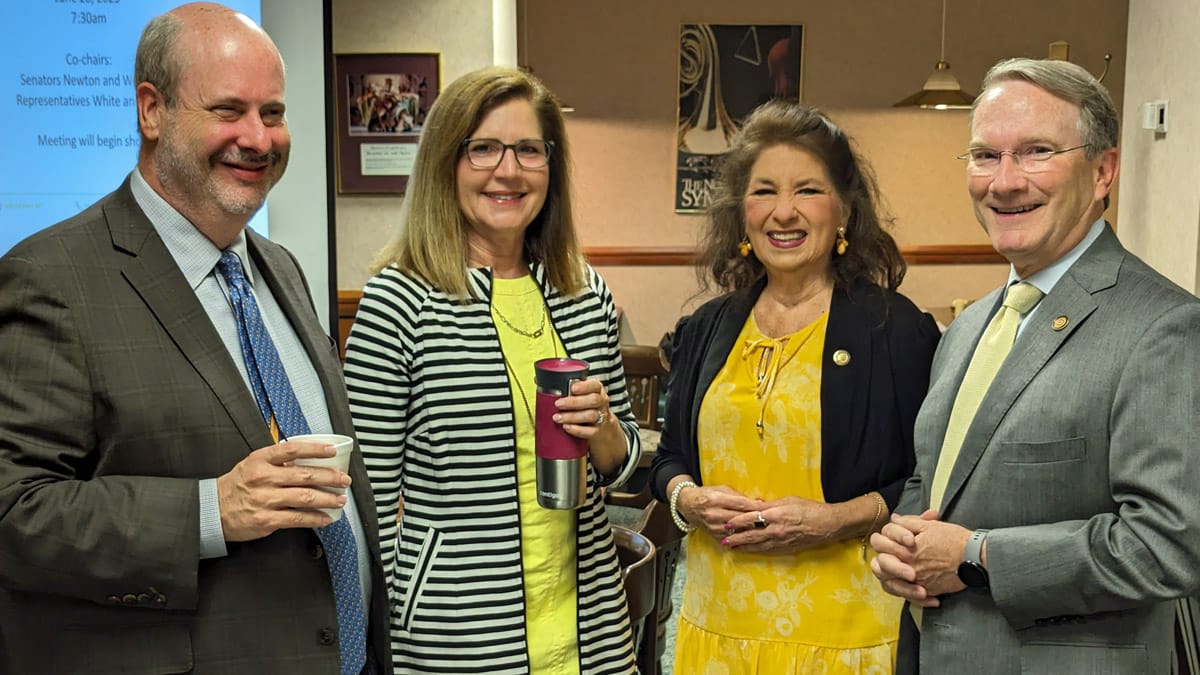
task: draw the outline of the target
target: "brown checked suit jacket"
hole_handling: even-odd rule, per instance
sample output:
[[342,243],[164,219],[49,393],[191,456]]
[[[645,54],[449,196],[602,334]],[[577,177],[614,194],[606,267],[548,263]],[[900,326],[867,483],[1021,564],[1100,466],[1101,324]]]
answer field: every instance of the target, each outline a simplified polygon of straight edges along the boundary
[[[337,624],[329,573],[318,540],[311,529],[286,529],[256,541],[229,544],[226,557],[200,561],[198,479],[221,476],[254,449],[273,444],[253,397],[195,295],[125,184],[80,214],[22,242],[0,261],[0,673],[111,673],[328,674],[338,672]],[[250,253],[298,335],[321,380],[335,432],[353,435],[335,346],[316,321],[305,280],[294,258],[284,249],[247,230]],[[372,566],[369,649],[381,672],[390,672],[386,633],[388,623],[373,505],[364,466],[357,452],[350,471]]]

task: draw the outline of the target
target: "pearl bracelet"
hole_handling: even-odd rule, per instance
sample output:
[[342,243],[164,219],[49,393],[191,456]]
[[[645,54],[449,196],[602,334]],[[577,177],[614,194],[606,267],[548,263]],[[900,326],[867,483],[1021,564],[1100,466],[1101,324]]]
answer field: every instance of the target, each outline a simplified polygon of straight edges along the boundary
[[670,514],[674,523],[678,529],[685,533],[689,532],[696,528],[682,518],[678,510],[677,505],[679,494],[684,488],[691,487],[698,487],[696,483],[686,480],[679,482],[672,491],[669,498],[669,508]]

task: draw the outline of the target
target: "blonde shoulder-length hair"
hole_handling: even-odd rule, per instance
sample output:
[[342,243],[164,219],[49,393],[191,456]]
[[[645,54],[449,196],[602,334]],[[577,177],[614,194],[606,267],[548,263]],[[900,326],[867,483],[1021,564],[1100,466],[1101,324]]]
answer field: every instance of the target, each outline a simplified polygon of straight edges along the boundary
[[543,265],[550,284],[564,295],[576,295],[585,286],[584,259],[578,243],[573,218],[569,172],[569,153],[562,114],[556,97],[534,76],[515,68],[494,66],[477,70],[458,78],[441,93],[430,111],[424,127],[394,239],[380,253],[373,266],[374,273],[390,265],[466,302],[470,298],[467,232],[469,227],[457,197],[457,165],[462,155],[462,145],[490,111],[512,100],[529,101],[540,123],[543,139],[554,143],[550,153],[548,193],[542,209],[526,229],[524,239],[526,258]]

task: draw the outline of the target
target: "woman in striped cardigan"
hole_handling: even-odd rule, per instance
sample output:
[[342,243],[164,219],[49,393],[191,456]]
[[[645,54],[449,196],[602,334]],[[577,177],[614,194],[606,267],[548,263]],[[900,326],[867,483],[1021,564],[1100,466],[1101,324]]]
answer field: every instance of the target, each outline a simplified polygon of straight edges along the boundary
[[[382,252],[379,270],[366,287],[347,346],[345,371],[356,427],[379,512],[383,564],[390,594],[393,659],[397,673],[631,673],[635,670],[631,632],[613,538],[599,488],[624,481],[637,463],[641,446],[625,389],[614,301],[603,281],[582,259],[572,220],[565,131],[556,99],[537,79],[516,69],[492,67],[465,75],[442,92],[429,114],[417,154],[397,238]],[[555,420],[567,434],[588,442],[587,502],[578,510],[548,510],[537,505],[534,464],[535,360],[557,355],[587,361],[591,373],[560,400]]]

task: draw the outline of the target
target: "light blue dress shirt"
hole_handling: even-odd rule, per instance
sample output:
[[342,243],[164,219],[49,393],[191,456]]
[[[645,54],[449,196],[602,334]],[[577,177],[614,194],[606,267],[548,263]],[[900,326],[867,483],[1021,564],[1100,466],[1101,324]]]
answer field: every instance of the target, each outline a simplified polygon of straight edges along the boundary
[[[1102,217],[1091,226],[1088,232],[1080,242],[1063,256],[1046,268],[1035,273],[1026,279],[1021,279],[1017,274],[1014,267],[1010,266],[1008,285],[1020,281],[1024,281],[1033,285],[1043,292],[1044,296],[1049,294],[1069,269],[1096,240],[1108,225]],[[1018,327],[1018,338],[1033,316],[1037,314],[1041,306],[1040,302],[1032,310],[1022,317]]]

